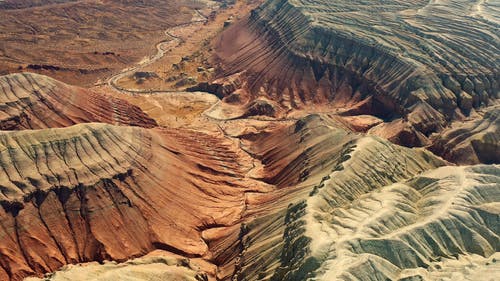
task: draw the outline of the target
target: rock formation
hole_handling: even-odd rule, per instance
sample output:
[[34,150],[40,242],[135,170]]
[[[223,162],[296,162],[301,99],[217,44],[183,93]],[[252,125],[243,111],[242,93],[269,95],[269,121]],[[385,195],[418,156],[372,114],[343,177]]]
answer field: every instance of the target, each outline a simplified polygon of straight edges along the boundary
[[[195,52],[181,59],[200,56],[199,65],[189,65],[195,70],[214,69],[215,80],[191,86],[191,93],[167,91],[110,91],[112,83],[89,89],[72,86],[38,74],[22,73],[0,76],[0,280],[12,281],[115,280],[258,281],[337,281],[497,280],[500,276],[500,141],[498,4],[494,1],[443,0],[439,1],[385,1],[267,0],[246,18],[227,15],[236,8],[245,11],[256,2],[239,3],[223,12],[224,18],[211,13],[205,26],[223,30],[213,42],[204,37],[202,50],[197,50],[180,36],[167,48],[186,48]],[[20,12],[57,13],[67,7],[80,7],[75,16],[95,6],[117,7],[93,1],[21,1]],[[152,10],[159,12],[152,18],[164,18],[154,3],[133,0],[104,2],[140,7],[139,19]],[[149,67],[125,69],[123,73],[137,73],[137,78],[166,73]],[[33,67],[45,71],[60,71],[52,66],[29,61]],[[95,56],[118,57],[114,50],[93,52]],[[202,37],[205,25],[199,24],[191,35]],[[204,3],[190,2],[181,14]],[[210,62],[204,55],[213,50],[216,56]],[[12,9],[15,1],[8,1],[1,7]],[[116,11],[115,16],[132,13],[127,9]],[[177,1],[164,9],[177,11]],[[231,6],[235,1],[224,1],[221,6]],[[205,18],[203,11],[197,10],[197,17]],[[179,34],[190,24],[179,26]],[[157,45],[159,53],[167,50]],[[16,10],[4,12],[12,16]]]
[[485,109],[484,115],[480,118],[470,120],[466,122],[459,122],[436,137],[430,149],[436,153],[442,156],[450,161],[462,164],[470,164],[485,163],[487,164],[500,163],[500,106],[495,106]]
[[234,277],[238,280],[391,280],[433,280],[439,276],[451,278],[453,270],[447,272],[443,268],[458,258],[455,269],[464,275],[478,276],[480,272],[465,271],[464,266],[470,259],[475,268],[481,265],[492,272],[500,268],[496,262],[485,262],[499,250],[498,207],[500,200],[500,167],[484,165],[463,167],[443,166],[447,163],[422,149],[409,149],[397,146],[379,138],[355,135],[334,127],[332,121],[320,116],[312,116],[271,134],[267,132],[254,138],[248,150],[263,162],[263,180],[277,186],[278,190],[270,194],[248,194],[247,220],[241,226],[239,247],[242,251],[234,266]]
[[499,38],[495,4],[485,1],[378,1],[367,3],[363,1],[285,0],[269,0],[252,12],[248,19],[231,27],[220,36],[217,56],[223,68],[222,77],[243,72],[245,77],[242,87],[251,99],[264,96],[277,102],[284,108],[304,109],[327,105],[331,109],[336,108],[344,115],[356,115],[365,114],[377,116],[388,122],[406,123],[400,126],[382,125],[378,131],[383,135],[393,135],[395,129],[406,131],[413,135],[414,141],[400,144],[415,146],[427,145],[430,134],[441,130],[451,120],[461,119],[464,115],[499,98],[498,48]]
[[102,281],[116,280],[129,281],[143,280],[158,281],[166,280],[193,281],[207,281],[207,276],[197,268],[190,264],[189,260],[163,257],[146,257],[134,259],[123,263],[110,262],[101,264],[96,262],[83,265],[67,266],[58,271],[43,278],[27,278],[26,281],[83,281],[87,280]]
[[0,236],[4,238],[0,246],[0,279],[18,280],[27,275],[54,271],[64,264],[90,261],[117,260],[121,261],[145,254],[155,249],[162,249],[188,257],[209,257],[209,250],[200,233],[208,228],[230,226],[240,219],[246,190],[258,190],[258,185],[244,178],[245,159],[234,152],[234,144],[225,138],[178,130],[148,129],[91,123],[78,125],[66,128],[14,132],[4,132],[0,135],[1,167],[0,173],[1,203],[0,213],[1,223]]
[[156,127],[156,122],[141,111],[138,107],[134,106],[123,100],[59,82],[49,77],[30,73],[19,73],[0,77],[0,130],[40,129],[70,126],[76,124],[88,122],[101,122],[120,125],[128,125],[146,127]]
[[[217,131],[199,131],[161,127],[148,128],[97,123],[85,123],[62,128],[4,131],[0,135],[0,238],[0,280],[16,280],[58,271],[46,280],[64,280],[70,278],[119,278],[125,274],[133,276],[137,270],[154,275],[158,267],[167,276],[216,280],[304,280],[310,277],[319,280],[378,280],[446,276],[456,269],[468,277],[478,273],[463,270],[461,264],[469,261],[484,270],[494,270],[496,263],[491,260],[500,245],[497,223],[500,181],[500,167],[493,165],[456,167],[426,150],[401,147],[379,137],[353,133],[348,130],[360,120],[320,113],[294,120],[266,121],[243,119],[216,123]],[[146,255],[157,249],[178,257],[202,261],[210,265],[199,270],[171,265],[171,260],[158,259],[128,260]],[[116,264],[69,266],[64,265],[107,260],[125,262],[116,268]],[[61,110],[70,116],[73,111]]]

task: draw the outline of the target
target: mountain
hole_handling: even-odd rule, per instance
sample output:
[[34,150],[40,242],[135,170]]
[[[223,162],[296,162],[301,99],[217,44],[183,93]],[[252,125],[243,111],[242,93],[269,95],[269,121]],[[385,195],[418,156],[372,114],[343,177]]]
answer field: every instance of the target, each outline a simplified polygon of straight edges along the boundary
[[[380,118],[385,122],[372,129],[375,134],[383,136],[392,136],[395,142],[407,146],[425,146],[430,144],[429,135],[441,131],[454,120],[463,120],[477,109],[496,104],[499,97],[498,49],[499,44],[497,5],[491,2],[477,1],[367,1],[281,0],[271,0],[265,2],[246,19],[228,28],[218,39],[216,61],[221,65],[220,77],[237,76],[232,88],[227,87],[223,95],[228,103],[237,99],[244,108],[256,100],[270,100],[268,107],[282,108],[281,112],[304,110],[311,112],[327,110],[345,116],[370,115]],[[253,113],[249,115],[270,115],[269,110]],[[220,79],[211,84],[220,85]]]
[[40,129],[71,126],[79,123],[100,122],[121,125],[128,125],[146,127],[155,127],[157,122],[150,118],[137,107],[123,100],[78,87],[68,85],[48,77],[31,73],[19,73],[0,77],[0,130]]
[[214,136],[190,131],[117,126],[99,123],[88,123],[64,128],[3,132],[0,136],[1,165],[0,176],[1,196],[0,201],[1,235],[4,239],[0,246],[1,279],[21,280],[25,276],[53,271],[68,263],[113,260],[124,261],[130,258],[144,255],[156,249],[161,249],[187,257],[210,257],[210,250],[201,233],[212,228],[231,226],[241,218],[246,190],[260,190],[259,183],[244,177],[246,167],[244,158],[235,151],[235,144],[221,136]]
[[[0,73],[0,110],[0,280],[16,281],[111,280],[264,281],[338,281],[497,280],[500,272],[500,118],[498,74],[500,6],[494,1],[439,0],[329,1],[324,0],[166,1],[107,0],[49,1],[6,1],[0,1],[0,13],[6,24],[0,24],[0,62]],[[134,76],[155,80],[139,84],[127,78]],[[189,81],[170,89],[178,81]]]
[[448,160],[462,164],[472,164],[485,163],[489,164],[498,163],[500,158],[500,106],[493,106],[485,109],[482,113],[482,117],[475,118],[464,122],[458,122],[435,137],[433,144],[430,149],[436,153],[441,155]]

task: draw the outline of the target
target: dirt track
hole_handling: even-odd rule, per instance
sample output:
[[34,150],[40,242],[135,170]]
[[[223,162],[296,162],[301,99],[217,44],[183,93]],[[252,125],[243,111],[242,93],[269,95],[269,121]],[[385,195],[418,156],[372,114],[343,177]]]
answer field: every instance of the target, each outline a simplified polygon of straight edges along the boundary
[[119,73],[109,78],[106,83],[109,87],[118,92],[128,94],[149,94],[154,93],[177,92],[179,90],[155,90],[129,89],[122,87],[117,84],[117,81],[132,74],[140,69],[150,65],[162,58],[165,54],[169,52],[174,48],[179,47],[184,40],[175,34],[176,31],[196,25],[202,24],[207,22],[208,18],[197,9],[195,14],[190,22],[180,24],[165,30],[165,34],[168,38],[156,44],[157,53],[152,56],[144,59],[135,66],[126,68]]

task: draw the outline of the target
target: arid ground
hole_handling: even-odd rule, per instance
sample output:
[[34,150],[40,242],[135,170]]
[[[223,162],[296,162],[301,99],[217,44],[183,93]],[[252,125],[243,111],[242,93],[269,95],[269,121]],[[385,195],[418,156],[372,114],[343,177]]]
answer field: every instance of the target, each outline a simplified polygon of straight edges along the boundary
[[2,0],[0,10],[0,280],[92,280],[291,281],[314,280],[405,281],[428,280],[500,280],[500,2],[496,0],[387,1],[337,0],[149,0]]

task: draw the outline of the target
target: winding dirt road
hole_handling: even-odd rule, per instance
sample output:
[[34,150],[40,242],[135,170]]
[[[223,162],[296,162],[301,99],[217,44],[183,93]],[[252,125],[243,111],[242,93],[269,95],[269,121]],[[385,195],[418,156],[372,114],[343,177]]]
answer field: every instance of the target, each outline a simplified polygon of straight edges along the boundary
[[175,32],[181,29],[187,28],[199,24],[203,24],[207,22],[208,18],[200,12],[197,8],[193,17],[190,22],[180,24],[165,30],[165,35],[169,38],[160,42],[156,45],[157,53],[154,55],[139,62],[136,66],[125,68],[119,73],[109,78],[106,83],[109,87],[118,92],[126,94],[147,94],[156,93],[177,92],[180,90],[169,90],[129,89],[121,87],[116,83],[121,79],[131,75],[135,72],[144,67],[148,66],[162,58],[165,54],[169,52],[174,48],[179,47],[183,40],[181,37],[175,35]]

